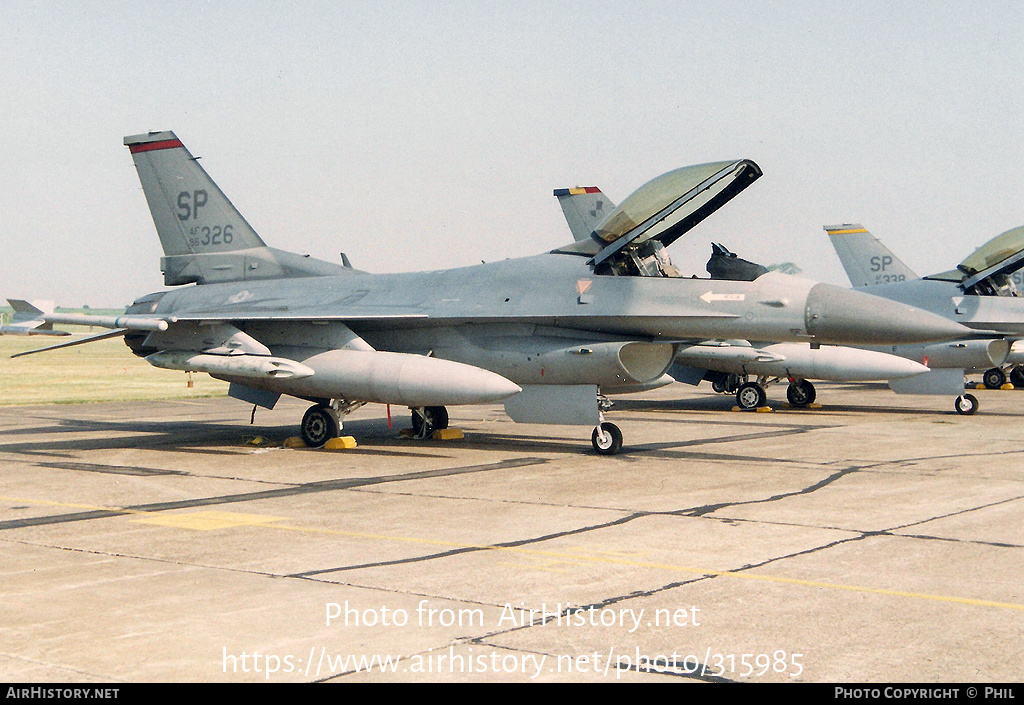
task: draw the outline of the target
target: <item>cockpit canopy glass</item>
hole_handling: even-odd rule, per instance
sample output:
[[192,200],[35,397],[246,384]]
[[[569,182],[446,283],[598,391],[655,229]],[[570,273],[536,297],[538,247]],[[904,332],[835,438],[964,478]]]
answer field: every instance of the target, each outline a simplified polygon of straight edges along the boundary
[[1024,250],[1024,225],[1005,232],[997,236],[976,250],[958,265],[959,270],[969,275],[974,274],[998,264]]
[[595,230],[595,236],[605,243],[612,243],[629,234],[632,244],[639,245],[654,238],[668,245],[762,174],[753,162],[741,160],[696,165],[680,168],[657,177],[639,188],[617,207]]

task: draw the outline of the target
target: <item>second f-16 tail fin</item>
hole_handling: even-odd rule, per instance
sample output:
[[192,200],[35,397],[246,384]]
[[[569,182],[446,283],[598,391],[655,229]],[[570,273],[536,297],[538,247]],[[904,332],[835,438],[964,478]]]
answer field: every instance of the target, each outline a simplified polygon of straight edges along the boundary
[[824,227],[851,282],[854,287],[864,287],[920,278],[874,236],[859,224],[844,224]]
[[553,194],[558,200],[573,236],[576,241],[588,240],[595,230],[614,209],[615,205],[596,187],[577,187],[573,188],[556,189]]
[[124,142],[130,149],[165,255],[160,262],[166,284],[207,283],[301,276],[318,276],[352,271],[341,266],[268,247],[208,175],[173,132],[152,132],[147,134],[125,137]]

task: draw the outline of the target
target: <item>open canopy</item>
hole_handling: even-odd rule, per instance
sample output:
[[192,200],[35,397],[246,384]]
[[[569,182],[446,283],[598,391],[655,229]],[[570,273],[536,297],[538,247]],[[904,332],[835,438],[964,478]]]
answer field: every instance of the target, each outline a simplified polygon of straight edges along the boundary
[[627,198],[599,224],[592,235],[593,240],[605,246],[596,254],[595,266],[628,247],[637,247],[654,239],[666,247],[687,232],[762,175],[760,168],[752,161],[741,160],[703,164],[685,167],[664,174],[645,184]]
[[999,280],[1024,267],[1024,225],[1002,233],[977,249],[960,263],[955,270],[933,275],[925,278],[958,282],[965,291],[974,289],[973,293],[996,293],[1002,284]]
[[1024,226],[1007,231],[997,236],[976,250],[958,265],[958,269],[967,274],[976,274],[996,266],[1016,265],[1010,272],[1024,265],[1024,257],[1015,261],[1014,256],[1024,252]]

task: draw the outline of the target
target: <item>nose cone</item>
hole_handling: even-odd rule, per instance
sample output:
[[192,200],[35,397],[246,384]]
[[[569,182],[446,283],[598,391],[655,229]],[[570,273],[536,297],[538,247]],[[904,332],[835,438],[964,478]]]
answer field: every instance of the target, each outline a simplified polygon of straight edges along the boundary
[[935,314],[900,303],[872,295],[827,284],[820,283],[813,286],[808,293],[805,314],[805,329],[820,342],[848,345],[885,345],[933,342],[969,336],[973,331],[957,323]]

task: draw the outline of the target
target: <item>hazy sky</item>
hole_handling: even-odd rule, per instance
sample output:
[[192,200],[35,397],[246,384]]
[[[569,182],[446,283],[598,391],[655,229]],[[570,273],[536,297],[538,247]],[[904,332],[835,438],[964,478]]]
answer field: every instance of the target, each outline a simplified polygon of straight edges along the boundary
[[538,253],[572,241],[552,189],[596,185],[617,203],[647,180],[679,166],[741,157],[756,160],[765,176],[669,250],[684,274],[703,273],[712,240],[761,263],[795,261],[809,278],[848,284],[821,226],[860,221],[923,275],[950,268],[990,237],[1024,223],[1024,16],[1019,1],[947,2],[591,1],[341,2],[0,2],[0,297],[55,299],[60,306],[115,307],[163,286],[158,264],[161,251],[123,136],[154,130],[174,130],[269,245],[338,262],[342,250],[360,270],[389,271],[433,269]]

